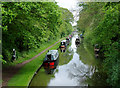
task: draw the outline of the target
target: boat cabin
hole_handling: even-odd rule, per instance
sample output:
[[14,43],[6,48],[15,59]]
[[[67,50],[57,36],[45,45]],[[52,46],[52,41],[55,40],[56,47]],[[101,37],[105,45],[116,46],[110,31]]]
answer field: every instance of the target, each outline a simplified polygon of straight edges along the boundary
[[59,54],[58,50],[49,50],[45,57],[44,61],[43,62],[44,69],[55,69],[56,68],[58,64],[58,60]]
[[60,48],[66,48],[67,46],[67,41],[66,40],[62,40],[60,44]]
[[65,39],[69,41],[71,39],[68,37]]
[[76,45],[80,44],[80,39],[78,38],[76,38],[75,43]]
[[70,39],[71,38],[67,37],[66,40],[67,45],[69,45]]
[[59,55],[58,50],[49,50],[47,54],[46,55],[45,60],[48,61],[53,61],[57,59]]

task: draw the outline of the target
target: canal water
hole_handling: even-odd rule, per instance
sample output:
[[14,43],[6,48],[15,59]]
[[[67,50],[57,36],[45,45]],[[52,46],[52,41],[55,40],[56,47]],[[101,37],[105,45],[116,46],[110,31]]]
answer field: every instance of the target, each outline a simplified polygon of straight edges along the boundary
[[[102,73],[98,72],[100,64],[101,64],[98,58],[97,60],[94,55],[94,51],[92,46],[81,43],[79,47],[76,47],[75,42],[77,36],[78,38],[78,34],[76,33],[75,33],[71,40],[71,43],[67,48],[66,52],[60,52],[59,60],[59,64],[55,70],[54,70],[53,74],[47,74],[42,66],[42,68],[41,68],[37,74],[33,79],[30,85],[31,86],[102,86],[106,85],[105,79],[106,77],[107,76],[103,75],[103,71]],[[82,39],[81,41],[83,41]]]

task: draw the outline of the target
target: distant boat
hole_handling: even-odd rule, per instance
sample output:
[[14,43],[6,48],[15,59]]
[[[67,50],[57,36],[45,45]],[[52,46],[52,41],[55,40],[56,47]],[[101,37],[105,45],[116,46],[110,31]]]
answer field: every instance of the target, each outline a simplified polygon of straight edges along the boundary
[[67,37],[66,40],[67,45],[69,45],[70,39],[71,38]]
[[67,41],[66,40],[62,40],[60,44],[60,48],[66,48],[67,46]]
[[94,49],[96,59],[97,57],[98,59],[99,55],[100,48],[98,44],[95,44]]
[[84,38],[82,32],[80,35],[80,38]]
[[80,38],[76,38],[75,42],[76,46],[79,46],[80,44]]
[[68,36],[70,37],[69,38],[71,39],[72,38],[72,34]]

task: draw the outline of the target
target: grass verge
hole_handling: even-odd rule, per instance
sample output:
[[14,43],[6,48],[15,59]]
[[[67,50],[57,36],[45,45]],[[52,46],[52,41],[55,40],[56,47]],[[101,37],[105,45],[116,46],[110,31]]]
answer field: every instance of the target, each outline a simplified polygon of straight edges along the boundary
[[[28,85],[32,78],[35,72],[41,65],[44,59],[45,55],[48,51],[45,52],[39,56],[37,58],[26,64],[21,68],[19,72],[8,81],[8,86],[28,86]],[[56,45],[50,48],[51,49],[57,49],[59,47],[59,43],[56,44]],[[46,47],[45,48],[41,50],[41,51],[45,49]],[[36,52],[38,52],[37,50]]]
[[52,45],[60,39],[58,37],[56,40],[52,40],[48,42],[46,42],[40,45],[43,47],[41,47],[36,49],[32,49],[28,51],[24,51],[20,54],[19,52],[18,57],[16,61],[13,62],[15,63],[10,62],[6,64],[3,65],[3,67],[14,66],[17,64],[21,63],[29,59],[30,59],[41,52],[42,51],[46,49],[46,47],[50,47],[48,46]]

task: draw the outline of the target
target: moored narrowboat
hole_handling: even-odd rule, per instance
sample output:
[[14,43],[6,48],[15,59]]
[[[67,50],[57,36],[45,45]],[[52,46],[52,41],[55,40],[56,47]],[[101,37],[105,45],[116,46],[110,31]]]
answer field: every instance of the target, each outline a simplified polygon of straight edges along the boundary
[[45,57],[44,62],[43,60],[43,65],[45,69],[55,69],[56,68],[58,64],[58,60],[59,56],[58,50],[49,50]]
[[71,38],[67,37],[66,40],[67,45],[69,45],[70,39]]
[[75,42],[76,46],[79,46],[80,42],[80,38],[76,38]]
[[60,44],[60,48],[66,48],[67,47],[67,43],[66,40],[62,40]]

